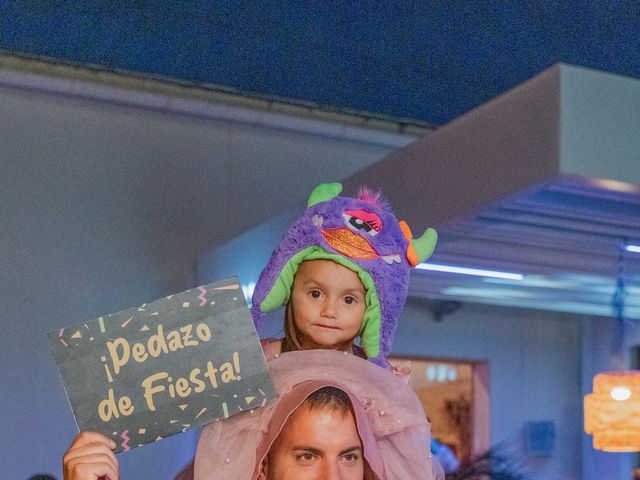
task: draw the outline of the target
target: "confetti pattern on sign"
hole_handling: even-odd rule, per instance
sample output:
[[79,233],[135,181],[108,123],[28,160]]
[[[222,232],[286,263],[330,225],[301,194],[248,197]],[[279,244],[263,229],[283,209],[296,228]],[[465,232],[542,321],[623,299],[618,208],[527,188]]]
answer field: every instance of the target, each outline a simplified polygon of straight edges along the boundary
[[126,328],[130,322],[134,317],[136,315],[133,315],[127,319],[121,326],[122,328]]
[[122,444],[121,442],[121,447],[122,447],[124,451],[126,451],[130,450],[130,448],[128,444],[128,442],[130,439],[127,434],[128,434],[128,430],[124,430],[120,436],[123,440]]
[[206,294],[207,290],[203,287],[201,286],[197,289],[201,292],[198,298],[201,300],[200,305],[201,307],[205,305],[207,303]]

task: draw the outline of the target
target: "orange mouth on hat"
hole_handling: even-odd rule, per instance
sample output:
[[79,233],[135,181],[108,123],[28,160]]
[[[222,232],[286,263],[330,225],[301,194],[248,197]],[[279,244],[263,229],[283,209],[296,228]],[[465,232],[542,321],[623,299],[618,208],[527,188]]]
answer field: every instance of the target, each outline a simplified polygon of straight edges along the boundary
[[340,228],[329,230],[321,230],[324,239],[333,249],[342,254],[355,259],[372,259],[379,258],[379,254],[372,247],[368,240],[346,228]]

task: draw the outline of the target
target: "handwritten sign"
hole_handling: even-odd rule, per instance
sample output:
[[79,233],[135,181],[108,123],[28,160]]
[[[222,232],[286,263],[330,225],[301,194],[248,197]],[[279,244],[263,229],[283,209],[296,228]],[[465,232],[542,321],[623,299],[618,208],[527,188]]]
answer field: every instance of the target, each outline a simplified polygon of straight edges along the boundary
[[275,397],[274,389],[253,323],[237,277],[203,286],[149,303],[47,334],[79,429],[97,431],[111,437],[118,445],[116,452],[128,450],[199,425],[223,419],[242,411],[263,406]]

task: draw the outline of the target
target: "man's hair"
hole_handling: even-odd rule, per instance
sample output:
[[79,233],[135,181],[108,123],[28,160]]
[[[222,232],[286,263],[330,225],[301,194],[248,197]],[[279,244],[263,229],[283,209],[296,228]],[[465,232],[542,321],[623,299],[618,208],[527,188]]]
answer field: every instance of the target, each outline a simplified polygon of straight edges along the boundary
[[342,390],[336,387],[330,386],[326,386],[315,391],[306,398],[302,405],[306,406],[310,410],[314,410],[327,409],[339,412],[343,414],[352,413],[352,405],[349,396]]

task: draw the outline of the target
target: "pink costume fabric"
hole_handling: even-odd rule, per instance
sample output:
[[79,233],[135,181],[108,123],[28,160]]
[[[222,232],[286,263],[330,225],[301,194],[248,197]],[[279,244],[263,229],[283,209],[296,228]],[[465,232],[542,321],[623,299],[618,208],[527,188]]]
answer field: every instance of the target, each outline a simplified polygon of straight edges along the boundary
[[227,420],[209,424],[203,430],[198,444],[194,468],[194,480],[266,480],[261,467],[270,448],[290,414],[314,391],[325,386],[334,386],[348,393],[352,403],[358,430],[363,445],[364,455],[370,468],[365,480],[431,480],[444,478],[441,467],[432,460],[430,452],[430,427],[420,403],[411,388],[398,377],[372,363],[347,353],[328,350],[310,350],[284,353],[268,361],[277,392],[277,399],[265,407],[239,414]]
[[[278,356],[281,352],[281,348],[283,339],[268,338],[260,341],[266,360],[269,360]],[[383,368],[385,368],[401,378],[405,383],[409,383],[411,375],[411,361],[406,361],[399,365],[395,366],[391,364],[385,359]],[[352,353],[360,358],[367,359],[365,352],[358,345],[353,345],[353,349]]]

